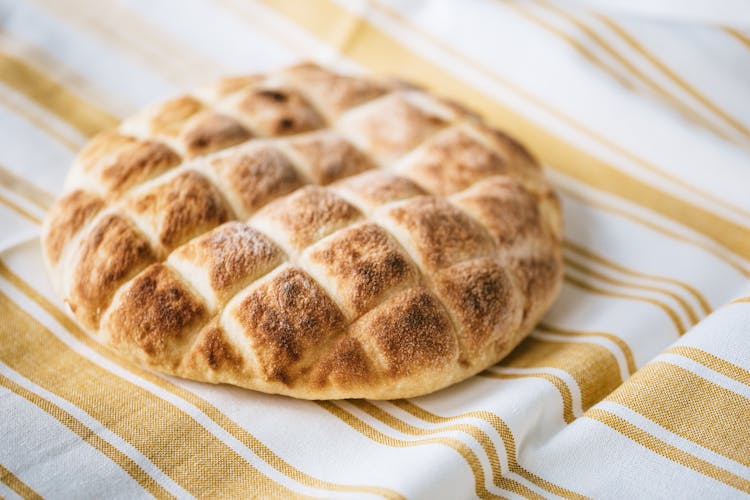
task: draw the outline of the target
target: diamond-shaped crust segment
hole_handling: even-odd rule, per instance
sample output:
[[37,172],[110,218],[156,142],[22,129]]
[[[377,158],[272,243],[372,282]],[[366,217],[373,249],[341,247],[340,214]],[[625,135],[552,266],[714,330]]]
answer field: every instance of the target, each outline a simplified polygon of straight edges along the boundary
[[45,259],[53,284],[79,322],[89,333],[124,357],[159,371],[200,381],[225,383],[307,399],[369,398],[386,399],[423,395],[472,376],[503,358],[530,332],[558,294],[562,275],[561,250],[562,219],[559,199],[531,154],[521,144],[460,105],[407,83],[339,74],[310,62],[271,73],[232,76],[191,93],[148,107],[113,130],[96,136],[77,156],[63,192],[45,220],[42,237]]

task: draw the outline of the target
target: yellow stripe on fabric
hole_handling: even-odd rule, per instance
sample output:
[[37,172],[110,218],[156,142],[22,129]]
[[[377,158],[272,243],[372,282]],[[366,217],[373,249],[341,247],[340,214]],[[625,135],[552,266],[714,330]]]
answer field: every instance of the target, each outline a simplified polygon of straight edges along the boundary
[[0,104],[14,113],[22,117],[27,121],[64,146],[71,151],[76,151],[81,148],[83,144],[75,140],[68,137],[56,130],[42,117],[37,116],[10,99],[0,94]]
[[191,417],[171,404],[140,387],[116,376],[71,350],[46,328],[0,293],[0,317],[5,318],[0,324],[0,357],[4,363],[23,376],[56,395],[69,401],[125,440],[190,493],[199,497],[256,494],[260,496],[291,496],[297,494],[265,476]]
[[598,337],[606,339],[616,344],[622,352],[625,359],[628,371],[632,375],[637,369],[635,359],[629,345],[621,338],[616,335],[610,333],[597,331],[585,331],[566,329],[561,328],[544,323],[540,323],[536,327],[538,330],[550,333],[575,337]]
[[38,187],[24,178],[1,165],[0,166],[0,185],[20,195],[44,211],[47,211],[54,201],[54,196]]
[[598,13],[596,16],[600,21],[606,25],[634,50],[650,62],[672,81],[704,106],[718,116],[733,128],[747,138],[750,138],[750,131],[743,125],[711,101],[672,70],[661,60],[648,50],[621,26],[611,19]]
[[620,216],[640,225],[644,226],[669,238],[689,244],[709,253],[718,259],[724,262],[746,278],[750,278],[750,270],[746,268],[743,264],[723,253],[718,251],[705,243],[697,239],[685,236],[674,231],[658,225],[648,219],[621,209],[609,203],[602,202],[594,198],[557,185],[556,188],[567,196],[592,207]]
[[439,424],[452,423],[465,418],[473,418],[480,419],[490,424],[502,439],[506,453],[510,471],[521,476],[542,488],[552,493],[565,498],[579,499],[588,498],[580,494],[552,483],[523,468],[518,461],[515,439],[510,428],[498,415],[486,410],[471,411],[448,417],[436,415],[407,400],[396,400],[389,402],[410,414],[428,423]]
[[458,431],[472,436],[480,445],[487,456],[491,469],[493,483],[500,488],[529,497],[540,497],[537,493],[517,481],[502,476],[500,461],[495,446],[486,434],[477,427],[464,423],[447,424],[443,427],[434,429],[424,429],[413,426],[365,400],[351,400],[350,403],[377,420],[402,433],[414,436],[426,436],[449,431]]
[[750,36],[743,33],[738,30],[732,28],[724,27],[722,30],[736,40],[742,44],[750,50]]
[[[678,185],[731,210],[745,212],[741,208],[726,202],[722,199],[705,192],[675,176],[668,173],[612,142],[597,132],[547,104],[528,92],[506,80],[501,76],[490,69],[462,54],[437,38],[422,30],[407,19],[400,16],[398,12],[381,5],[371,2],[394,20],[418,34],[451,55],[502,86],[507,87],[528,101],[533,102],[538,106],[580,132],[594,139],[598,142],[626,157],[630,160],[637,163],[642,167]],[[521,14],[533,18],[532,21],[545,24],[548,29],[556,30],[558,35],[564,37],[572,43],[580,45],[573,38],[532,15],[527,11],[520,8],[513,4],[506,4],[506,6],[514,8]],[[613,77],[618,79],[627,87],[629,83],[605,67],[611,73]],[[721,135],[721,131],[716,133]]]
[[[415,447],[433,444],[452,448],[463,458],[473,473],[475,482],[475,494],[481,498],[503,498],[487,490],[485,483],[485,474],[479,458],[471,448],[460,440],[454,439],[433,437],[409,441],[399,439],[386,435],[369,425],[340,406],[330,401],[315,401],[317,405],[339,419],[353,429],[374,442],[387,446],[396,448]],[[532,492],[531,498],[542,498],[537,494]]]
[[21,497],[27,500],[42,500],[42,497],[5,467],[0,463],[0,481],[6,485]]
[[[685,312],[691,325],[698,323],[698,318],[692,307],[681,297],[670,290],[654,286],[629,282],[611,277],[573,260],[569,256],[564,256],[563,260],[565,265],[569,268],[574,269],[581,273],[605,283],[631,289],[648,291],[663,294],[676,301],[682,308]],[[665,303],[665,304],[676,317],[677,313],[672,307]]]
[[570,389],[564,380],[559,376],[543,372],[512,373],[498,372],[488,369],[478,374],[478,376],[495,379],[522,379],[537,378],[545,380],[554,386],[561,396],[563,409],[562,412],[563,421],[567,424],[571,423],[576,419],[573,409],[572,395]]
[[568,250],[572,251],[598,263],[634,277],[647,279],[677,286],[685,290],[697,300],[701,307],[703,313],[707,315],[711,313],[712,309],[707,300],[696,288],[680,280],[638,271],[629,268],[604,257],[578,244],[565,240],[562,245]]
[[739,394],[718,385],[684,368],[666,362],[656,361],[645,366],[629,379],[630,380],[605,399],[627,407],[675,434],[746,466],[750,466],[750,433],[737,431],[741,429],[750,429],[750,400]]
[[677,331],[678,335],[682,335],[686,332],[685,327],[678,315],[665,303],[656,299],[629,294],[611,291],[597,287],[577,278],[575,278],[566,274],[564,278],[565,282],[579,288],[595,294],[611,297],[648,303],[656,306],[666,313]]
[[[680,345],[671,348],[664,352],[679,355],[688,358],[701,364],[708,368],[725,376],[750,387],[750,371],[715,355],[698,348]],[[750,297],[746,300],[750,302]]]
[[[568,175],[592,186],[636,202],[699,231],[737,253],[750,258],[750,230],[740,225],[669,194],[624,173],[611,165],[581,150],[535,124],[529,119],[503,105],[433,64],[378,29],[366,20],[361,18],[356,37],[352,38],[343,52],[355,61],[378,73],[394,73],[450,96],[461,96],[461,100],[470,107],[484,110],[492,123],[501,126],[528,143],[544,162]],[[307,2],[284,2],[280,0],[262,0],[268,5],[325,41],[331,42],[331,33],[339,23],[356,16],[328,0],[314,0]]]
[[[83,440],[119,466],[143,488],[157,498],[175,498],[166,490],[139,465],[131,458],[98,435],[92,430],[59,406],[28,390],[0,374],[0,385],[32,403],[76,434]],[[5,313],[13,308],[7,306],[8,298],[0,294],[0,309]],[[18,325],[29,326],[29,322],[22,318]],[[2,317],[18,320],[12,311],[9,316]]]
[[644,73],[636,66],[629,61],[589,26],[565,10],[556,6],[545,0],[536,0],[542,5],[571,23],[616,61],[627,71],[644,84],[657,95],[671,103],[674,107],[700,125],[709,130],[714,134],[726,140],[731,141],[729,137],[702,116],[671,93],[661,85]]
[[750,297],[740,297],[742,298],[735,299],[730,302],[731,304],[744,303],[750,302]]
[[[286,476],[304,485],[325,490],[360,493],[371,493],[391,499],[404,498],[400,494],[387,488],[371,486],[344,485],[321,480],[307,474],[291,465],[275,453],[262,442],[225,415],[217,408],[195,394],[151,373],[124,359],[117,359],[118,364],[138,376],[183,399],[199,409],[219,426],[251,450],[264,461]],[[71,318],[40,294],[28,283],[12,271],[0,259],[0,275],[11,283],[22,293],[37,304],[48,313],[72,335],[78,340],[101,355],[109,357],[111,353],[85,333]]]
[[657,438],[615,414],[595,407],[587,412],[584,417],[598,421],[609,427],[638,444],[663,457],[706,476],[728,485],[741,491],[750,494],[750,481],[715,465],[667,443]]
[[597,343],[592,343],[553,341],[534,337],[530,337],[525,340],[496,366],[500,367],[528,369],[533,368],[554,368],[567,372],[577,383],[581,393],[583,410],[598,402],[618,386],[622,381],[618,361],[609,349]]
[[92,136],[103,130],[113,128],[118,124],[117,118],[87,102],[48,77],[40,70],[33,67],[26,62],[7,53],[0,53],[0,80],[17,91],[23,94],[53,114],[68,122],[86,136]]
[[16,203],[0,193],[0,204],[4,205],[34,224],[38,225],[42,225],[42,220],[38,217]]

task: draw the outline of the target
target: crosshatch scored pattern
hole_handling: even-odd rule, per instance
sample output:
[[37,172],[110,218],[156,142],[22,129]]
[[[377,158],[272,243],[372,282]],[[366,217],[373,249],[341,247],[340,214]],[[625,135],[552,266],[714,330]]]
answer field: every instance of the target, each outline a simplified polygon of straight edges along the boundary
[[556,297],[562,279],[560,202],[534,159],[521,145],[457,104],[402,82],[339,75],[308,62],[272,74],[227,78],[194,93],[152,107],[93,140],[79,155],[69,176],[65,192],[50,212],[43,233],[44,253],[55,286],[82,325],[119,354],[166,373],[305,398],[399,398],[427,393],[470,376],[498,361],[525,337]]

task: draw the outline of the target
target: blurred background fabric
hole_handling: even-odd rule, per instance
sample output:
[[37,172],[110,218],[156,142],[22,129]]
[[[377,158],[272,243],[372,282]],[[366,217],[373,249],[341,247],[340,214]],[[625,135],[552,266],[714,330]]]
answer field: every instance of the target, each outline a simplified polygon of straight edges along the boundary
[[[539,498],[731,498],[750,494],[750,4],[743,0],[431,1],[133,0],[0,0],[0,497],[234,497]],[[117,359],[78,328],[52,290],[42,265],[39,241],[40,223],[62,184],[76,152],[89,138],[151,102],[180,94],[223,75],[259,72],[310,59],[345,70],[411,79],[481,112],[490,122],[522,140],[541,161],[562,196],[565,218],[565,279],[559,299],[533,334],[504,361],[467,381],[425,397],[388,402],[355,401],[309,402],[164,377]]]

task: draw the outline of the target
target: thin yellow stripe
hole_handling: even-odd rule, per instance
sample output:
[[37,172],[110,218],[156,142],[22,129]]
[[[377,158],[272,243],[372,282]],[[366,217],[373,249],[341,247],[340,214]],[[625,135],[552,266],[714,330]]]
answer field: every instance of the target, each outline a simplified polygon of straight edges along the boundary
[[[112,374],[70,349],[45,327],[16,305],[6,295],[0,294],[0,316],[6,321],[0,322],[0,357],[4,363],[23,376],[81,409],[129,443],[190,493],[196,497],[241,495],[251,491],[261,495],[296,495],[296,493],[268,478],[186,413],[178,410],[171,404],[140,387]],[[196,471],[194,464],[221,464],[221,467],[208,466]]]
[[464,418],[478,418],[490,424],[500,436],[503,442],[506,453],[510,471],[520,475],[526,479],[552,493],[565,498],[587,498],[575,492],[552,483],[523,468],[518,462],[515,439],[509,426],[498,416],[491,412],[484,410],[471,411],[448,417],[436,415],[407,400],[395,400],[390,402],[406,412],[426,422],[440,424],[451,423]]
[[42,107],[71,124],[86,136],[91,136],[103,130],[115,127],[119,120],[105,111],[95,107],[49,78],[42,72],[24,61],[6,53],[0,53],[0,80],[37,103]]
[[42,497],[5,467],[0,463],[0,481],[5,484],[21,497],[27,500],[42,500]]
[[[714,371],[743,384],[750,386],[750,371],[710,353],[698,348],[687,346],[675,346],[665,352],[670,353],[677,354],[695,361]],[[750,301],[750,297],[746,300]]]
[[42,224],[42,220],[22,207],[6,197],[0,193],[0,202],[20,215],[35,224],[40,225]]
[[[341,407],[331,401],[317,401],[316,404],[336,417],[353,429],[371,440],[383,445],[397,448],[414,447],[432,444],[450,447],[460,455],[472,470],[475,480],[475,494],[481,498],[503,498],[498,495],[492,493],[486,489],[484,471],[479,459],[473,450],[460,440],[444,438],[425,438],[413,441],[407,441],[391,437],[377,430]],[[539,498],[539,495],[534,494],[533,498]]]
[[750,493],[750,481],[745,479],[702,459],[696,457],[657,438],[637,427],[626,420],[610,412],[596,408],[588,411],[584,417],[599,421],[638,444],[661,456],[681,465],[746,493]]
[[[443,95],[462,96],[463,101],[473,109],[484,109],[493,122],[512,132],[531,145],[543,160],[568,175],[599,189],[636,201],[642,206],[650,208],[686,225],[695,228],[727,247],[745,256],[750,256],[750,231],[742,226],[666,193],[636,179],[571,145],[468,85],[463,83],[382,32],[362,18],[355,38],[351,39],[345,52],[349,57],[376,72],[398,75],[439,90]],[[354,16],[329,0],[290,3],[277,0],[262,0],[268,5],[324,40],[330,41],[330,30],[342,19],[349,19]]]
[[41,117],[36,116],[16,103],[4,96],[0,94],[0,102],[2,106],[10,110],[14,113],[22,117],[27,121],[64,146],[71,151],[76,151],[81,148],[83,144],[65,136],[50,126],[48,122]]
[[606,399],[627,407],[669,431],[716,453],[746,466],[750,466],[750,433],[738,431],[750,429],[750,399],[714,383],[680,366],[662,361],[655,361],[642,368],[622,386]]
[[490,463],[493,482],[497,487],[527,496],[540,497],[535,492],[514,480],[502,476],[500,461],[495,446],[486,434],[475,426],[463,423],[448,424],[440,428],[432,429],[424,429],[413,426],[365,400],[352,400],[350,403],[369,415],[401,433],[416,436],[422,436],[431,435],[448,431],[458,431],[473,436],[485,452]]
[[661,85],[649,77],[632,64],[592,29],[583,22],[568,12],[544,0],[537,0],[539,4],[567,20],[574,25],[607,53],[624,67],[628,71],[658,95],[670,102],[673,106],[689,117],[695,122],[699,124],[721,138],[731,141],[729,137],[711,123],[707,121],[698,113],[673,95]]
[[[533,102],[546,111],[576,129],[631,160],[639,164],[644,168],[670,181],[709,199],[718,204],[735,211],[743,212],[740,207],[727,203],[723,200],[702,191],[681,179],[666,172],[608,140],[603,136],[567,115],[541,101],[535,96],[506,80],[498,74],[457,51],[437,38],[422,30],[417,25],[402,17],[395,11],[384,6],[378,6],[381,10],[395,20],[455,57],[487,77],[512,90],[526,99]],[[554,27],[537,18],[527,11],[509,2],[506,6],[513,8],[521,14],[542,25],[547,29],[555,31],[557,35],[563,37],[586,54],[590,54],[585,47],[568,35]],[[612,72],[608,67],[603,65],[602,67],[626,86],[631,86],[622,77]],[[744,211],[749,216],[750,212]]]
[[737,30],[725,27],[721,29],[729,35],[749,49],[750,49],[750,37]]
[[[345,485],[324,481],[309,475],[289,464],[254,436],[227,417],[217,408],[195,394],[151,373],[124,359],[118,359],[118,363],[136,375],[183,399],[198,408],[219,426],[241,442],[279,472],[304,485],[326,490],[365,493],[371,493],[392,499],[403,498],[396,492],[386,488],[370,486]],[[67,315],[39,293],[29,284],[11,270],[0,259],[0,275],[14,285],[18,290],[40,306],[77,339],[100,354],[110,357],[110,353],[88,335]]]
[[[614,278],[592,269],[574,260],[565,255],[563,259],[566,266],[595,279],[614,285],[631,289],[644,290],[659,293],[667,296],[678,302],[687,315],[691,325],[698,323],[698,318],[691,306],[681,297],[677,294],[671,291],[659,287],[634,283]],[[670,306],[665,303],[675,316],[678,313]]]
[[54,201],[54,196],[34,184],[26,179],[18,175],[0,164],[0,184],[12,191],[20,195],[44,211],[47,211]]
[[750,297],[744,297],[736,299],[735,299],[731,301],[732,304],[741,303],[745,303],[750,302]]
[[570,342],[534,337],[528,337],[497,365],[501,367],[528,369],[554,368],[568,373],[575,381],[580,391],[584,410],[596,403],[614,390],[622,381],[619,365],[613,353],[605,347],[595,342]]
[[[175,498],[149,475],[146,471],[127,455],[116,448],[59,406],[26,389],[4,376],[0,374],[0,385],[29,401],[54,418],[124,470],[130,476],[144,489],[158,498]],[[4,301],[9,301],[6,296],[0,295],[0,309],[10,309],[3,306]]]
[[750,271],[736,260],[695,238],[688,237],[656,224],[650,220],[645,218],[618,208],[611,204],[599,201],[592,197],[573,191],[559,185],[555,188],[562,192],[568,197],[573,198],[585,204],[619,216],[641,225],[672,239],[686,243],[701,249],[709,253],[718,259],[724,262],[746,278],[750,278]]
[[609,333],[597,331],[585,331],[566,329],[561,328],[544,323],[539,323],[536,328],[539,330],[560,335],[566,335],[578,337],[599,337],[604,338],[616,344],[620,349],[626,361],[628,371],[631,375],[636,372],[637,368],[634,356],[628,344],[622,339],[616,335]]
[[685,333],[685,327],[681,320],[671,308],[663,302],[656,299],[606,290],[592,285],[572,276],[567,275],[563,278],[567,283],[596,294],[636,301],[649,303],[658,307],[667,314],[674,326],[678,334],[681,335]]
[[707,300],[699,291],[692,286],[682,281],[673,278],[650,274],[634,270],[606,258],[580,245],[574,243],[568,240],[564,240],[563,245],[566,249],[577,253],[589,259],[631,276],[648,279],[678,286],[686,291],[696,299],[700,305],[704,314],[707,315],[711,313],[712,309]]
[[566,424],[572,423],[575,419],[572,404],[572,395],[569,388],[566,383],[561,377],[547,373],[542,372],[517,374],[511,373],[495,372],[490,369],[480,373],[479,376],[496,379],[511,379],[534,378],[538,378],[546,380],[554,386],[560,394],[563,405],[563,419]]
[[750,138],[750,131],[738,121],[712,102],[672,70],[662,61],[649,51],[641,44],[621,26],[611,19],[598,13],[596,17],[606,25],[631,47],[642,56],[648,60],[672,81],[704,106],[716,114],[732,127],[741,133],[746,137]]

